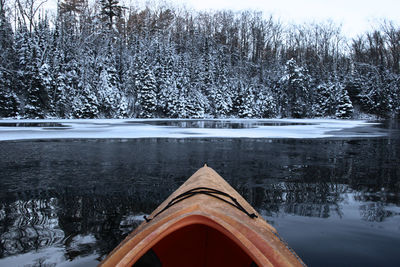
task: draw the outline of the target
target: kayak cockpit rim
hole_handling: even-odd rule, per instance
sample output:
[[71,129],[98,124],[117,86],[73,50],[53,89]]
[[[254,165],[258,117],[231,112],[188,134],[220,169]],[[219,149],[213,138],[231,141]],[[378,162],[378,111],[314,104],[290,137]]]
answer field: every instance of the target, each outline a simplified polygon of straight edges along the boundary
[[[131,248],[126,250],[117,252],[119,255],[113,254],[109,256],[120,258],[115,263],[122,266],[131,266],[135,263],[145,254],[157,244],[169,235],[185,227],[193,225],[203,225],[213,229],[228,237],[230,241],[236,244],[244,253],[248,255],[251,260],[259,266],[274,266],[263,254],[252,241],[248,240],[248,238],[239,231],[222,220],[214,218],[212,219],[202,214],[197,214],[195,213],[187,215],[176,220],[169,221],[166,225],[160,222],[150,228],[155,228],[155,231],[136,244],[129,245],[129,240],[124,245],[125,248]],[[248,228],[245,231],[252,231],[243,224],[242,227]],[[157,226],[158,224],[162,225],[161,227]],[[260,259],[264,259],[264,261],[260,261]],[[125,253],[121,255],[118,253]]]

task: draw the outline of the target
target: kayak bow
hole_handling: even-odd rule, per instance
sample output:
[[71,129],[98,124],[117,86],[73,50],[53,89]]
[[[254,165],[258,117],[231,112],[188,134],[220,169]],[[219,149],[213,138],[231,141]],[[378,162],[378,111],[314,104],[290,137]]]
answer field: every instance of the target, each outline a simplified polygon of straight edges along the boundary
[[147,217],[145,221],[141,224],[116,247],[100,265],[105,266],[208,266],[303,266],[304,264],[294,251],[287,246],[278,235],[277,231],[262,218],[252,206],[219,175],[211,168],[204,166],[195,173],[180,187]]

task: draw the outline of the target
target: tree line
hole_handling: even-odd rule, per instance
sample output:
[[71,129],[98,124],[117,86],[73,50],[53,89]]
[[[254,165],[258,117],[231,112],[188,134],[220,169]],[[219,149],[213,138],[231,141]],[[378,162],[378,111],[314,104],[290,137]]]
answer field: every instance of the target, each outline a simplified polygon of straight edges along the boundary
[[351,40],[344,38],[340,27],[332,22],[286,25],[271,16],[266,18],[261,12],[249,11],[235,12],[231,11],[197,12],[178,7],[161,4],[140,8],[135,6],[122,6],[118,0],[97,0],[91,4],[86,0],[59,0],[56,15],[51,17],[42,7],[45,0],[17,0],[13,3],[0,0],[0,117],[56,118],[88,118],[165,117],[178,118],[231,117],[254,118],[293,117],[326,117],[355,118],[365,114],[373,114],[380,117],[392,117],[400,114],[400,28],[391,21],[384,21],[375,29]]

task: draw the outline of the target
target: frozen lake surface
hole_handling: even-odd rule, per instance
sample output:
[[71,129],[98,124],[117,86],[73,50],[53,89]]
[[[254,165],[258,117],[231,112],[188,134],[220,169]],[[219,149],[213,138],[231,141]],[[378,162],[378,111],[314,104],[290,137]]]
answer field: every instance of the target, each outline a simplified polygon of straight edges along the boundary
[[322,119],[267,119],[199,120],[149,119],[151,120],[130,119],[110,120],[94,119],[92,120],[0,120],[0,140],[54,139],[105,139],[114,138],[119,139],[142,138],[264,138],[322,138],[337,137],[348,138],[384,136],[388,133],[381,128],[373,127],[380,124],[365,121]]

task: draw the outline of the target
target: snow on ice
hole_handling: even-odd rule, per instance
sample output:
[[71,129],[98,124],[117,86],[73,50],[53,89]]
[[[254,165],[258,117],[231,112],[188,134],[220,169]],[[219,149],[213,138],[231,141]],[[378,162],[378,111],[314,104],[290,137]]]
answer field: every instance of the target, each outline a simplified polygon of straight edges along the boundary
[[[336,137],[345,138],[383,136],[387,133],[372,127],[378,123],[357,120],[319,119],[243,119],[221,120],[185,120],[163,119],[90,119],[56,120],[7,120],[0,120],[0,140],[60,139],[100,139],[163,138],[332,138]],[[211,123],[220,123],[220,127],[213,127]],[[239,127],[229,127],[229,125],[239,125]]]

